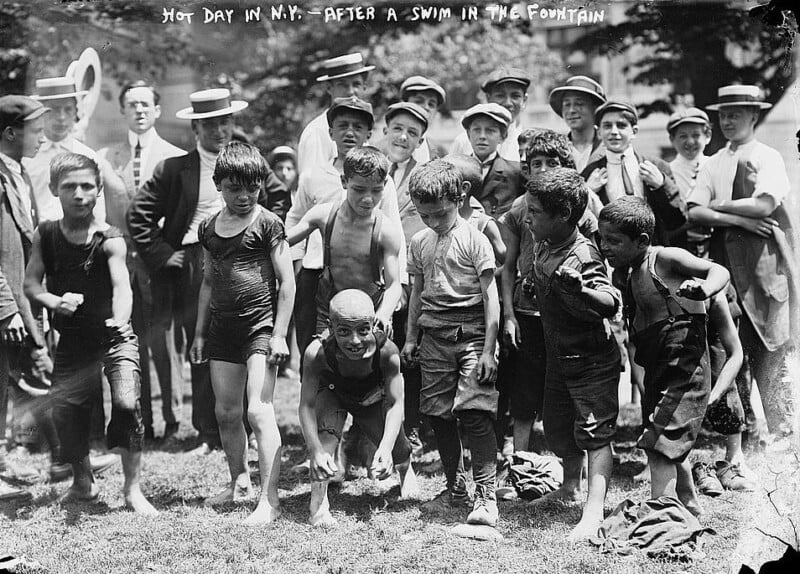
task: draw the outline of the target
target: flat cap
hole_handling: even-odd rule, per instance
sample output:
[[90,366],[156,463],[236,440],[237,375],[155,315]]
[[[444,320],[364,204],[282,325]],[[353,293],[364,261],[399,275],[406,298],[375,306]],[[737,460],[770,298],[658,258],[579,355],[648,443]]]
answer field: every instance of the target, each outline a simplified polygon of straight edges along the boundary
[[503,66],[491,72],[480,88],[487,94],[495,85],[506,82],[511,82],[521,84],[526,91],[531,82],[531,77],[526,71],[519,68],[509,67]]
[[369,128],[371,129],[374,124],[374,116],[371,104],[355,96],[349,96],[351,97],[339,98],[334,99],[333,103],[326,113],[329,126],[331,125],[336,113],[342,110],[350,110],[361,114],[368,118]]
[[406,112],[422,122],[424,126],[424,130],[427,130],[429,123],[429,117],[427,111],[417,104],[409,102],[399,102],[389,106],[385,114],[385,120],[387,125],[393,117],[402,112]]
[[482,103],[471,107],[463,115],[461,121],[462,126],[467,130],[472,118],[479,116],[485,116],[501,124],[503,127],[508,128],[512,121],[511,113],[505,108],[495,103]]
[[634,123],[638,123],[638,113],[635,107],[630,103],[619,101],[610,100],[597,108],[594,116],[595,124],[599,124],[600,121],[605,113],[609,111],[622,111],[631,113],[634,117]]
[[426,77],[417,75],[418,76],[412,76],[403,81],[400,88],[401,97],[405,97],[408,92],[434,91],[440,99],[439,105],[444,105],[446,98],[446,93],[443,87],[436,82]]
[[21,95],[7,95],[0,98],[0,129],[21,122],[25,122],[33,120],[51,111],[40,102],[30,97]]

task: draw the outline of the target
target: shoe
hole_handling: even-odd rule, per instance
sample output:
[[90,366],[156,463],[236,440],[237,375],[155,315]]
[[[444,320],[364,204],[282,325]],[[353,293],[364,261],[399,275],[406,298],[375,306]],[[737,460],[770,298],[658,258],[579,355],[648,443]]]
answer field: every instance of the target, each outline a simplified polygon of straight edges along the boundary
[[473,505],[473,509],[469,514],[466,520],[467,524],[495,527],[497,524],[499,516],[495,492],[491,485],[485,485],[477,484],[475,490],[475,500]]
[[113,466],[120,460],[119,455],[109,453],[95,456],[90,456],[90,463],[91,469],[94,475],[99,475]]
[[407,438],[412,450],[412,457],[418,457],[422,455],[424,451],[423,443],[419,435],[419,428],[414,427],[410,430],[407,436]]
[[0,501],[24,501],[32,499],[32,495],[30,492],[12,486],[0,480]]
[[210,454],[214,449],[208,442],[203,442],[195,448],[188,451],[188,454],[205,456]]
[[715,474],[709,466],[702,462],[696,462],[692,467],[692,476],[698,491],[702,494],[712,497],[720,496],[724,492],[724,488]]
[[421,505],[420,509],[424,512],[440,514],[450,512],[457,509],[462,509],[472,505],[473,500],[468,491],[464,482],[457,482],[456,486],[444,490],[431,500]]
[[163,441],[165,441],[172,437],[176,435],[179,429],[179,423],[168,423],[165,425],[165,429],[161,439]]
[[10,478],[25,481],[29,481],[37,479],[40,475],[38,471],[32,467],[14,464],[3,460],[0,464],[0,473]]
[[715,465],[717,478],[721,484],[725,489],[743,492],[754,492],[756,489],[756,482],[747,479],[736,464],[731,464],[726,461],[717,461]]
[[51,463],[49,471],[50,477],[50,482],[57,482],[65,480],[72,476],[72,468],[70,464],[66,463]]

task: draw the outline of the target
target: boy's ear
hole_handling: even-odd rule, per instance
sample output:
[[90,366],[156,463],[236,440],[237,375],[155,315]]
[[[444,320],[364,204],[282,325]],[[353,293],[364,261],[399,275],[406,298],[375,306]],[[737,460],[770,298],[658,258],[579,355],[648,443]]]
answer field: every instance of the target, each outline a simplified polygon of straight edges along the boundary
[[471,182],[465,180],[461,182],[461,186],[460,184],[462,194],[462,198],[466,198],[470,194],[471,188]]
[[343,188],[346,188],[347,186],[347,182],[348,180],[344,174],[342,174],[341,177],[341,181]]
[[632,126],[632,134],[631,139],[635,137],[638,133],[639,128],[638,124],[636,124]]
[[384,136],[388,135],[388,126],[384,125],[383,130],[383,134]]
[[641,233],[636,239],[636,244],[639,249],[650,247],[649,246],[651,242],[651,237],[646,233]]

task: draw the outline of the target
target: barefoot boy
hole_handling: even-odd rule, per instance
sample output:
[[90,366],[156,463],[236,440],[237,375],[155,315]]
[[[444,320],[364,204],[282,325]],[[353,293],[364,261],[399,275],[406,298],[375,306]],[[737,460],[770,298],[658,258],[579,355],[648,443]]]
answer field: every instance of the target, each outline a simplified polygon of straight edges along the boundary
[[[410,186],[411,194],[422,220],[429,227],[415,235],[410,248],[408,271],[414,278],[403,358],[410,363],[417,362],[423,367],[420,412],[428,416],[435,434],[447,481],[447,489],[425,506],[433,511],[465,506],[468,501],[458,423],[459,419],[470,444],[475,494],[473,509],[467,518],[469,524],[495,526],[499,520],[495,491],[496,467],[496,441],[492,422],[496,415],[498,394],[494,385],[497,373],[496,342],[499,320],[499,301],[494,277],[495,257],[489,239],[457,214],[464,197],[459,170],[443,160],[435,160],[420,167],[411,177]],[[422,328],[422,341],[417,337]]]
[[542,413],[546,440],[553,451],[564,460],[564,482],[560,488],[542,499],[577,501],[580,497],[584,450],[588,453],[588,495],[581,519],[569,537],[572,542],[595,534],[603,518],[603,507],[612,467],[611,440],[614,434],[618,410],[619,351],[606,320],[615,315],[621,303],[620,293],[610,284],[603,259],[594,244],[578,232],[577,225],[586,208],[588,194],[583,180],[575,170],[558,167],[532,178],[527,185],[530,227],[534,237],[532,278],[542,323],[546,350],[546,369]]
[[296,226],[287,233],[289,244],[293,245],[306,238],[316,229],[323,235],[323,273],[318,284],[316,296],[317,314],[317,335],[328,327],[328,309],[333,296],[343,289],[360,289],[371,297],[376,307],[376,317],[380,329],[391,335],[392,316],[401,296],[398,258],[401,245],[401,230],[379,209],[389,168],[387,157],[373,147],[354,148],[344,157],[343,182],[346,188],[346,199],[315,206],[308,211]]
[[696,516],[702,512],[697,498],[687,457],[698,435],[708,402],[710,379],[706,337],[706,307],[704,301],[722,290],[729,281],[729,273],[722,266],[694,256],[684,249],[651,246],[651,238],[656,225],[654,215],[644,199],[624,196],[605,206],[600,215],[600,230],[604,255],[615,269],[630,269],[626,287],[627,317],[632,340],[636,346],[635,361],[644,368],[644,393],[642,399],[643,432],[637,444],[647,452],[651,476],[651,497],[675,496]]
[[[61,447],[61,458],[73,466],[73,483],[65,498],[93,501],[99,494],[89,462],[89,425],[92,403],[101,392],[101,365],[111,386],[112,410],[107,436],[109,449],[120,448],[125,479],[123,490],[126,506],[141,514],[154,515],[158,512],[145,498],[140,488],[141,455],[144,430],[140,402],[140,378],[137,341],[130,325],[132,296],[126,263],[126,248],[123,236],[118,229],[96,220],[93,211],[102,188],[98,166],[93,160],[81,154],[65,153],[54,158],[49,169],[51,192],[58,197],[63,211],[63,219],[42,223],[34,235],[31,258],[26,269],[25,292],[29,299],[51,310],[54,316],[54,326],[60,333],[52,378],[53,416]],[[47,290],[41,284],[46,275]]]
[[215,412],[231,476],[230,486],[205,502],[209,506],[247,497],[252,493],[247,458],[247,440],[243,420],[243,396],[247,397],[247,415],[257,442],[262,490],[257,508],[244,522],[249,525],[266,524],[280,515],[277,486],[279,472],[281,440],[272,403],[277,367],[289,357],[286,335],[294,299],[294,278],[282,223],[278,217],[258,204],[259,191],[269,172],[268,164],[255,147],[234,141],[223,149],[215,164],[213,180],[224,201],[223,210],[200,223],[198,237],[204,249],[204,277],[199,297],[196,333],[189,355],[195,364],[210,359],[211,380],[216,400]]
[[331,516],[327,495],[328,484],[343,461],[334,459],[348,413],[352,415],[362,431],[377,448],[370,471],[373,477],[380,480],[390,477],[394,465],[399,470],[401,485],[401,499],[416,495],[417,481],[410,463],[411,448],[402,429],[403,409],[403,387],[398,349],[376,326],[376,318],[372,301],[363,291],[348,288],[332,297],[329,309],[330,334],[324,339],[315,339],[306,349],[299,410],[300,423],[310,454],[312,485],[310,508],[310,523],[315,526],[335,526],[337,521]]

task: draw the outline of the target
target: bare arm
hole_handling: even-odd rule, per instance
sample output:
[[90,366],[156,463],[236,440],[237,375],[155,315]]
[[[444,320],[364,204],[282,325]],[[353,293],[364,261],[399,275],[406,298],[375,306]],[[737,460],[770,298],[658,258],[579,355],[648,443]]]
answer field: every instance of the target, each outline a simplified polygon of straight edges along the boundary
[[696,300],[702,300],[714,296],[725,288],[730,278],[729,272],[724,267],[709,260],[699,258],[682,249],[676,248],[664,248],[659,252],[658,263],[668,266],[669,270],[676,275],[693,278],[701,278],[705,281],[699,282],[695,279],[689,279],[680,286],[677,294]]
[[480,276],[480,282],[485,316],[486,328],[483,352],[478,365],[478,375],[480,383],[492,383],[496,380],[497,368],[495,354],[499,327],[500,307],[496,283],[494,277],[493,270],[486,270]]
[[42,256],[41,238],[38,228],[34,233],[30,258],[26,268],[24,283],[24,294],[31,300],[54,312],[59,308],[62,298],[56,295],[50,293],[44,288],[43,283],[45,272],[44,262]]
[[[385,404],[388,409],[385,416],[383,435],[376,451],[374,468],[376,477],[380,479],[388,477],[392,467],[388,462],[392,461],[391,453],[395,442],[402,426],[404,410],[404,383],[400,371],[400,360],[399,355],[392,345],[393,352],[382,358],[382,369],[384,376]],[[392,343],[387,341],[387,345]]]
[[321,356],[321,344],[319,340],[315,340],[307,347],[303,360],[303,372],[298,412],[301,429],[308,449],[310,460],[310,473],[313,480],[326,480],[334,476],[337,470],[333,456],[325,452],[324,448],[318,436],[318,430],[316,408],[316,399],[319,388],[320,363],[324,360]]
[[701,225],[705,225],[715,227],[740,227],[760,236],[769,238],[772,234],[772,227],[778,223],[770,217],[749,217],[732,213],[727,213],[704,206],[700,205],[692,205],[689,209],[688,215],[690,222]]
[[504,318],[504,337],[515,349],[521,341],[518,322],[515,313],[513,302],[519,252],[520,238],[505,225],[502,225],[501,230],[506,248],[506,256],[500,281]]
[[744,360],[743,349],[724,292],[721,292],[714,296],[713,302],[709,311],[709,321],[715,326],[727,357],[725,362],[721,369],[716,382],[709,398],[709,404],[715,402],[725,394],[734,382]]
[[484,230],[484,233],[489,240],[492,246],[498,266],[502,266],[506,260],[507,254],[507,247],[502,237],[498,224],[494,220],[490,220]]
[[107,256],[109,270],[112,287],[112,317],[115,325],[127,325],[130,321],[133,304],[133,296],[126,261],[126,247],[125,240],[121,237],[116,237],[104,241],[104,249]]
[[418,321],[421,310],[421,294],[424,288],[424,278],[422,272],[412,275],[414,281],[408,303],[408,318],[406,326],[406,341],[401,353],[403,361],[409,364],[416,364],[416,359],[417,343],[419,334]]
[[712,200],[708,207],[716,211],[753,218],[762,218],[770,216],[777,206],[774,197],[767,195],[759,195],[761,196],[747,198],[723,200]]
[[289,357],[289,350],[285,340],[294,304],[296,288],[291,258],[288,245],[285,241],[282,241],[272,249],[270,255],[277,281],[279,285],[277,305],[274,320],[270,361],[282,361]]
[[385,290],[381,305],[376,311],[376,316],[383,329],[387,334],[391,334],[392,317],[402,295],[402,287],[400,277],[399,257],[400,249],[400,239],[402,235],[399,228],[387,218],[384,222],[380,238],[382,246],[383,258],[383,270],[385,285]]
[[210,307],[212,292],[211,280],[212,268],[212,263],[209,251],[204,248],[204,268],[203,279],[199,293],[198,300],[198,307],[194,338],[191,344],[190,355],[190,360],[196,364],[206,361],[204,351],[206,337],[210,316]]
[[286,238],[291,247],[308,237],[314,230],[318,229],[322,232],[330,209],[335,208],[335,203],[333,207],[329,204],[323,204],[314,207],[307,212],[303,216],[297,224],[290,228],[287,226]]

